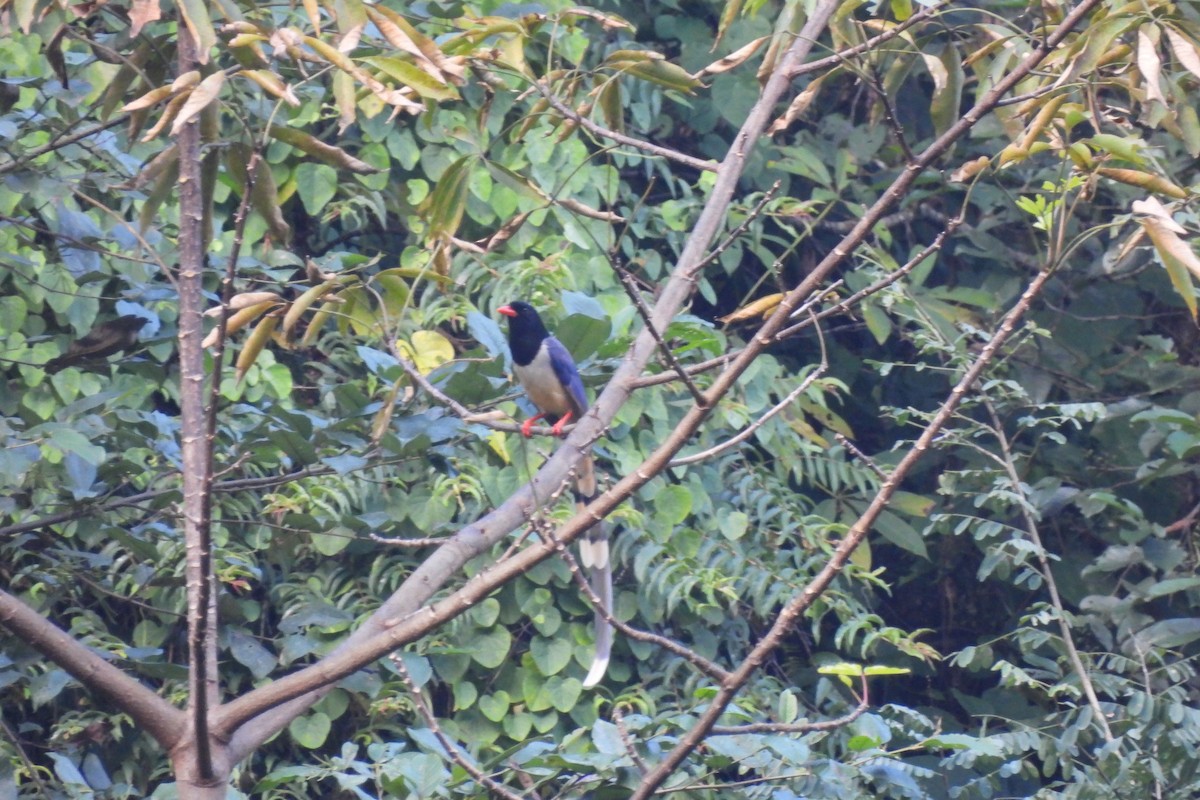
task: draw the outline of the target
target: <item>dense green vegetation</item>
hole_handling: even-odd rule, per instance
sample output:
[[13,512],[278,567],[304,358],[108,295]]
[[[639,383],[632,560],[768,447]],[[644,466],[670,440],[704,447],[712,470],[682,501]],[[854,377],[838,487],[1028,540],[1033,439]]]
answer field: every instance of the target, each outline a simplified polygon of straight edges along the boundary
[[[255,3],[135,0],[130,5],[0,0],[0,794],[23,797],[335,797],[644,797],[661,786],[698,798],[1173,798],[1200,793],[1197,698],[1200,375],[1196,360],[1200,152],[1200,12],[1190,3],[1071,3],[596,2]],[[577,360],[596,407],[565,444],[516,432],[532,409],[508,379],[504,328],[494,309],[516,298],[535,303]],[[600,688],[581,687],[592,650],[592,607],[559,545],[595,520],[609,527],[617,563],[615,657]],[[563,489],[588,443],[610,492],[581,514]],[[807,21],[820,33],[795,74],[790,65]],[[146,321],[128,340],[111,323],[129,315]]]

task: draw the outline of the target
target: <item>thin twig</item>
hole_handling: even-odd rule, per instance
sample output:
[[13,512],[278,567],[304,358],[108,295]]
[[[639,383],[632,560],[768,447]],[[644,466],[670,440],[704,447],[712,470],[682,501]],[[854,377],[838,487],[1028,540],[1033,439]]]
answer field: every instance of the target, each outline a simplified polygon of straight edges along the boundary
[[1001,450],[1002,463],[1010,481],[1010,489],[1021,500],[1018,505],[1026,528],[1025,532],[1035,546],[1035,554],[1041,575],[1046,584],[1051,603],[1056,612],[1056,618],[1069,660],[1095,718],[1099,724],[1106,742],[1112,743],[1115,739],[1089,674],[1075,645],[1073,634],[1067,620],[1067,614],[1056,584],[1037,525],[1024,490],[1025,484],[1017,473],[1013,451],[995,407],[988,396],[981,392],[980,399],[992,422],[992,431]]
[[702,403],[706,402],[703,394],[677,360],[673,352],[653,323],[651,314],[640,294],[639,288],[631,273],[614,259],[613,265],[627,294],[633,302],[646,328],[654,338],[664,358],[670,367],[685,385],[697,403]]
[[416,548],[441,545],[447,541],[447,537],[411,538],[394,538],[384,537],[371,533],[368,537],[373,541],[382,544],[390,546],[410,548]]
[[878,45],[895,38],[911,27],[930,18],[948,4],[949,0],[942,0],[916,12],[906,20],[878,35],[826,57],[799,65],[789,73],[789,77],[793,78],[841,65],[853,57],[872,50]]
[[771,723],[767,722],[728,726],[714,725],[711,731],[712,735],[731,735],[765,733],[805,734],[813,732],[834,730],[851,723],[868,710],[870,703],[868,678],[864,673],[861,677],[861,691],[858,705],[848,713],[838,718],[816,722],[792,723]]
[[393,653],[389,658],[410,693],[415,708],[453,761],[461,767],[478,782],[494,794],[507,800],[525,800],[521,797],[487,775],[467,758],[461,749],[444,733],[432,711],[425,702],[423,697],[408,671],[401,654]]
[[904,157],[906,165],[914,162],[914,155],[907,138],[886,90],[883,86],[876,64],[870,64],[871,79],[863,82],[876,97],[876,100],[882,105],[884,112],[884,119]]
[[803,381],[782,400],[733,437],[701,452],[679,457],[669,462],[669,467],[679,467],[705,460],[721,453],[747,440],[763,425],[786,408],[828,370],[828,360],[824,341],[819,325],[817,329],[821,350],[821,360],[817,367],[806,376]]
[[742,221],[696,265],[695,271],[698,272],[710,263],[714,261],[739,238],[744,234],[753,220],[760,216],[766,206],[774,197],[781,187],[781,180],[776,180],[764,193],[763,195]]
[[572,109],[556,96],[550,88],[540,81],[535,81],[533,86],[552,107],[565,117],[597,136],[644,151],[652,155],[659,156],[698,170],[716,172],[719,166],[716,161],[699,159],[681,152],[626,135],[602,126]]
[[611,713],[619,735],[628,755],[642,775],[648,771],[648,767],[636,749],[636,745],[625,723],[624,715],[619,706],[614,706]]
[[555,534],[553,530],[535,525],[544,542],[553,547],[567,565],[571,574],[591,606],[597,611],[616,629],[628,638],[653,644],[683,658],[716,682],[724,681],[729,675],[728,671],[689,648],[666,637],[635,628],[617,619],[591,587],[573,554]]
[[25,151],[20,158],[0,164],[0,176],[17,169],[42,155],[62,148],[124,123],[128,118],[129,114],[119,114],[106,121],[72,134],[53,139],[47,144]]
[[854,457],[863,463],[878,477],[882,480],[887,480],[888,474],[870,457],[864,453],[847,437],[843,434],[836,432],[835,437],[836,441],[840,444]]
[[39,769],[28,756],[18,736],[0,716],[0,727],[11,742],[30,779],[35,785],[40,796],[49,800],[52,796],[41,776]]

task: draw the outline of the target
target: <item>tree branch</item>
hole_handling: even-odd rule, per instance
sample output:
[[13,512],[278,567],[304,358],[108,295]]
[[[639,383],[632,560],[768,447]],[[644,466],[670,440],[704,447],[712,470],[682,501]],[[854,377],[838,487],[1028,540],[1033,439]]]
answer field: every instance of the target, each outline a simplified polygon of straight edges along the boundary
[[13,595],[0,589],[0,624],[73,676],[90,691],[104,698],[117,708],[129,714],[138,726],[146,730],[164,750],[171,750],[181,739],[186,721],[184,713],[62,630]]
[[[212,567],[212,547],[210,534],[212,451],[207,422],[202,324],[206,233],[203,227],[205,212],[202,185],[199,118],[184,124],[176,139],[179,149],[179,267],[177,285],[179,296],[178,342],[179,346],[183,512],[186,554],[189,672],[189,714],[196,752],[195,773],[182,779],[204,787],[216,781],[209,730],[210,705],[218,701],[215,576]],[[178,40],[178,70],[181,75],[198,68],[197,45],[181,23]]]
[[606,139],[703,171],[718,172],[718,166],[714,161],[700,159],[675,150],[632,137],[604,127],[587,117],[576,112],[555,95],[551,89],[540,81],[536,81],[533,85],[538,92],[552,107],[566,118],[599,137]]

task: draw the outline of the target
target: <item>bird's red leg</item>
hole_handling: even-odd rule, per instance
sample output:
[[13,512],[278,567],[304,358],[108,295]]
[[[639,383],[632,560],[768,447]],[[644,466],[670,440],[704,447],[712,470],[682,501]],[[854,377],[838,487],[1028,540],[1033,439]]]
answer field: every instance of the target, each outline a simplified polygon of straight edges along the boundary
[[563,427],[573,418],[573,413],[569,411],[552,426],[552,433],[556,436],[563,436]]
[[525,438],[530,438],[532,435],[531,429],[535,422],[543,418],[546,414],[540,413],[527,419],[521,426],[521,432]]

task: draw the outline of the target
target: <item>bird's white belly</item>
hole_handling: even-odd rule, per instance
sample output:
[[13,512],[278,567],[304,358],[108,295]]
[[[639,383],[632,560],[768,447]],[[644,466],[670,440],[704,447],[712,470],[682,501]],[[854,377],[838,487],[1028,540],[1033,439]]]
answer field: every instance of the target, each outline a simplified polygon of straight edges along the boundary
[[543,413],[558,417],[563,416],[573,409],[573,404],[569,395],[562,385],[550,362],[549,357],[545,350],[541,350],[530,364],[524,366],[514,365],[514,373],[532,403]]

